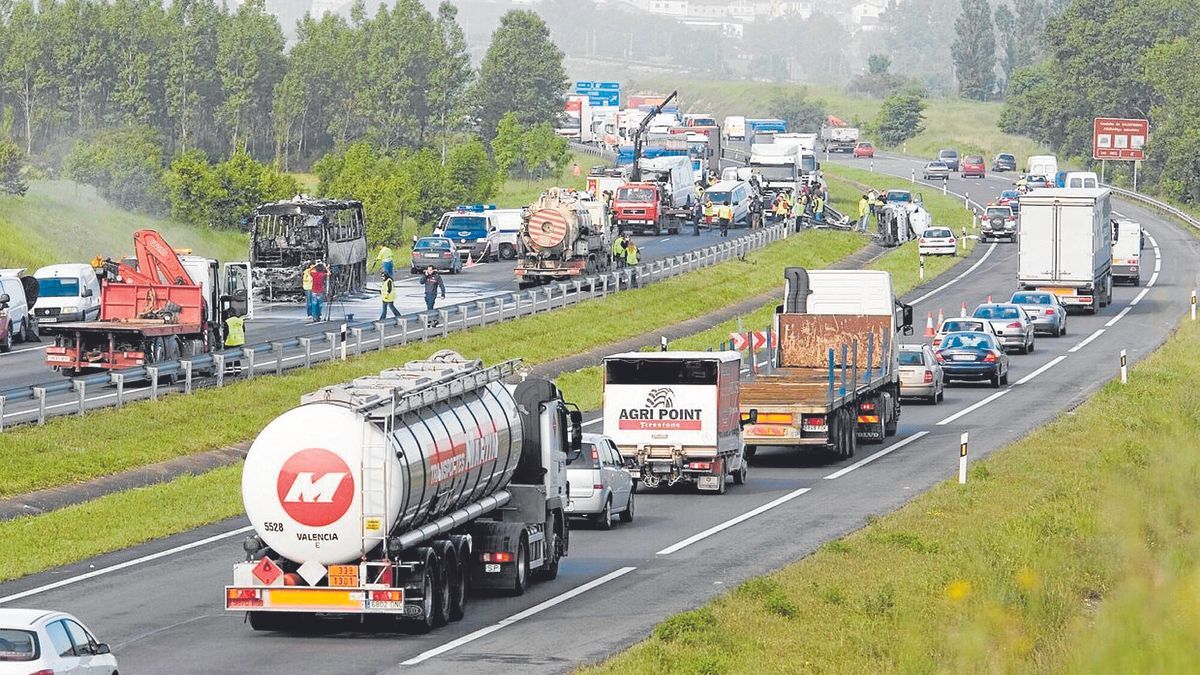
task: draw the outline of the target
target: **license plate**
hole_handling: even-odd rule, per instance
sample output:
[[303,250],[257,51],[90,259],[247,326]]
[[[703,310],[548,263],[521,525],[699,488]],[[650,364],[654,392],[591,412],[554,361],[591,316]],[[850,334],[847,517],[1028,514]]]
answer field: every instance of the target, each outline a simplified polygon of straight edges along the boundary
[[699,487],[703,489],[715,489],[719,488],[719,476],[703,476],[699,478],[698,483]]
[[54,323],[58,321],[58,317],[44,316],[42,317],[38,317],[38,322],[49,323]]
[[54,363],[72,363],[72,358],[68,356],[62,355],[48,355],[46,358],[47,362]]
[[817,425],[811,424],[802,424],[802,430],[806,432],[827,432],[828,428],[826,424]]
[[956,354],[958,355],[953,355],[952,360],[957,361],[975,361],[976,357],[972,355],[962,354]]
[[367,607],[370,609],[384,609],[395,610],[404,609],[404,602],[396,600],[367,600]]
[[484,573],[497,573],[501,572],[501,565],[494,563],[489,563],[484,565]]

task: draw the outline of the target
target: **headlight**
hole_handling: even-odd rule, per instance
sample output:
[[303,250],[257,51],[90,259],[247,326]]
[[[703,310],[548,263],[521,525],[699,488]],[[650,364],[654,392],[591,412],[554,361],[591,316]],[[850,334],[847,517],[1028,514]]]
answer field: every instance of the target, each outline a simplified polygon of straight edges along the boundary
[[63,306],[60,311],[65,314],[72,314],[77,312],[78,308],[75,306]]

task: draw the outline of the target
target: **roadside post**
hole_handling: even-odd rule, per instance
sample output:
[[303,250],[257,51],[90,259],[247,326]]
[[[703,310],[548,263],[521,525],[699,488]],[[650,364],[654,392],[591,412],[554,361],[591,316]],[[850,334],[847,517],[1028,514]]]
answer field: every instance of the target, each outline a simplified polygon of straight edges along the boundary
[[1127,361],[1127,353],[1125,349],[1122,349],[1120,353],[1120,375],[1122,384],[1127,384],[1128,380]]
[[967,228],[964,224],[962,227],[960,239],[960,248],[965,252],[966,247],[967,235]]
[[870,162],[870,172],[874,173],[874,162],[873,157]]
[[344,361],[347,359],[347,345],[348,341],[347,336],[347,330],[348,328],[346,323],[342,323],[340,326],[339,335],[340,359]]
[[1197,318],[1197,290],[1193,289],[1191,293],[1190,303],[1191,311],[1191,320],[1196,322]]
[[3,420],[4,416],[4,409],[5,397],[0,395],[0,432],[3,432],[4,428],[4,424]]
[[668,341],[666,336],[660,336],[660,351],[664,352],[668,351]]
[[942,188],[943,196],[946,196],[948,192],[948,178],[947,180],[943,180]]
[[967,460],[969,436],[969,432],[962,432],[960,440],[959,477],[959,484],[966,484],[967,480]]
[[970,211],[970,203],[969,192],[964,192],[964,208]]
[[924,257],[922,254],[919,258],[919,279],[923,281],[925,276],[925,272]]
[[911,169],[913,170],[910,170],[910,183],[916,184],[915,183],[915,169]]

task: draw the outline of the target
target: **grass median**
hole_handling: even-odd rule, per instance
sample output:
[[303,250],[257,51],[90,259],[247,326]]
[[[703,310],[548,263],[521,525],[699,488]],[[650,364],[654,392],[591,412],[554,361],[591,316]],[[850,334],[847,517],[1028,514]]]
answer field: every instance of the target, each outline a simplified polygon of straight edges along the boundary
[[1079,408],[971,467],[968,483],[946,482],[844,539],[828,543],[812,555],[773,574],[750,580],[704,607],[668,618],[645,642],[584,673],[701,672],[1047,672],[1191,672],[1200,658],[1200,491],[1200,457],[1193,451],[1200,434],[1200,403],[1193,384],[1200,379],[1200,325],[1187,321],[1169,342],[1131,370],[1128,386],[1111,383]]

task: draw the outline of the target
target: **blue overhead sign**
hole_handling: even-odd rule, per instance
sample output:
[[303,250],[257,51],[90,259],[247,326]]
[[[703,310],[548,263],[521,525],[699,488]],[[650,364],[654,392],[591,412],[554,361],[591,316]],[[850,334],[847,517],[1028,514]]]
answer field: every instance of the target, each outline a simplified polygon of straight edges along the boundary
[[608,82],[576,81],[575,86],[575,94],[588,95],[590,106],[607,106],[618,107],[620,103],[620,93],[621,87],[619,82]]

